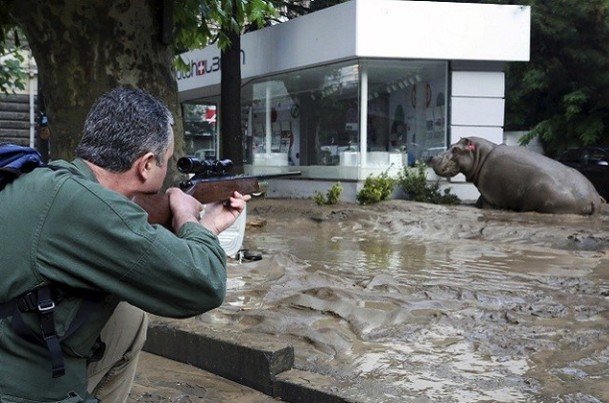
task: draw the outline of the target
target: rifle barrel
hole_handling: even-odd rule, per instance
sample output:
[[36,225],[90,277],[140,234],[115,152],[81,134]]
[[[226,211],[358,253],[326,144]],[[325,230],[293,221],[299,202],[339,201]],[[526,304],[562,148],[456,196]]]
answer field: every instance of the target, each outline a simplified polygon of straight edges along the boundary
[[[249,194],[258,193],[261,191],[258,180],[300,175],[300,171],[293,172],[263,175],[221,177],[214,177],[198,179],[193,179],[191,186],[182,189],[184,192],[189,194],[203,204],[222,201],[229,199],[233,194],[236,191],[242,194]],[[139,195],[133,198],[134,202],[142,207],[148,214],[148,221],[152,224],[160,224],[171,230],[172,216],[170,208],[168,195],[160,193],[154,194]]]

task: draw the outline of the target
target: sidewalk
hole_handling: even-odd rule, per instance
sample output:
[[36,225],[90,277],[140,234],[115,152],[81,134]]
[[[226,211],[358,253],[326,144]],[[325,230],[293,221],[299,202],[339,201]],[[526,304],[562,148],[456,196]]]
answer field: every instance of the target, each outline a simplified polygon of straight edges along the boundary
[[155,403],[159,402],[202,403],[266,403],[279,401],[262,393],[195,367],[142,351],[134,384],[128,402]]

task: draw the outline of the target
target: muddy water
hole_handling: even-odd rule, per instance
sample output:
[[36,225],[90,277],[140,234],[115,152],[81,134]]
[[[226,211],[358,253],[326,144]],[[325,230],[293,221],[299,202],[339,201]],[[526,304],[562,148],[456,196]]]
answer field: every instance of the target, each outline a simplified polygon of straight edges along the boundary
[[484,401],[587,402],[609,401],[609,216],[588,217],[488,212],[469,207],[443,207],[397,201],[365,208],[353,205],[321,208],[308,201],[262,201],[250,204],[249,222],[260,225],[247,229],[246,247],[263,252],[261,262],[230,263],[227,299],[221,308],[195,319],[216,328],[225,327],[259,335],[278,335],[295,345],[296,367],[350,381],[361,402],[396,402],[423,401],[464,402]]

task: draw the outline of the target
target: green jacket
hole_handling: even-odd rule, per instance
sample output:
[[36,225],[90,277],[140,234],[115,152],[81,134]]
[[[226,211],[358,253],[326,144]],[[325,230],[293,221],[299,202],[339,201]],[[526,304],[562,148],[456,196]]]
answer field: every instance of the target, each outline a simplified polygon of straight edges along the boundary
[[[83,301],[78,295],[101,295],[103,301],[81,328],[62,343],[67,375],[53,380],[49,353],[45,345],[28,342],[13,332],[9,318],[0,319],[0,402],[46,402],[63,400],[72,391],[87,400],[86,373],[87,358],[92,355],[97,337],[118,302],[124,300],[152,314],[176,318],[193,316],[219,306],[224,298],[226,283],[226,258],[216,236],[196,223],[186,223],[176,235],[162,227],[148,224],[146,212],[125,197],[100,185],[84,161],[77,159],[73,162],[57,161],[52,165],[68,169],[39,168],[19,178],[0,192],[0,302],[8,301],[42,284],[55,283],[79,291],[61,300],[55,311],[56,328],[60,336],[67,328]],[[27,324],[39,333],[39,321],[36,313],[23,314]]]

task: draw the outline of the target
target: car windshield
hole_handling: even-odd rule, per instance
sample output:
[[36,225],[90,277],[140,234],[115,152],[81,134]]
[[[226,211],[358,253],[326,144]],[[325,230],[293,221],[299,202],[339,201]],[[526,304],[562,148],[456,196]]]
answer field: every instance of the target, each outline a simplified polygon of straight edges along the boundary
[[609,159],[606,152],[604,150],[600,149],[593,149],[595,150],[591,150],[588,156],[588,162],[589,164],[598,165],[604,165],[607,163],[609,163]]
[[567,151],[560,157],[560,161],[570,163],[579,163],[581,159],[581,150],[577,149],[572,149]]

